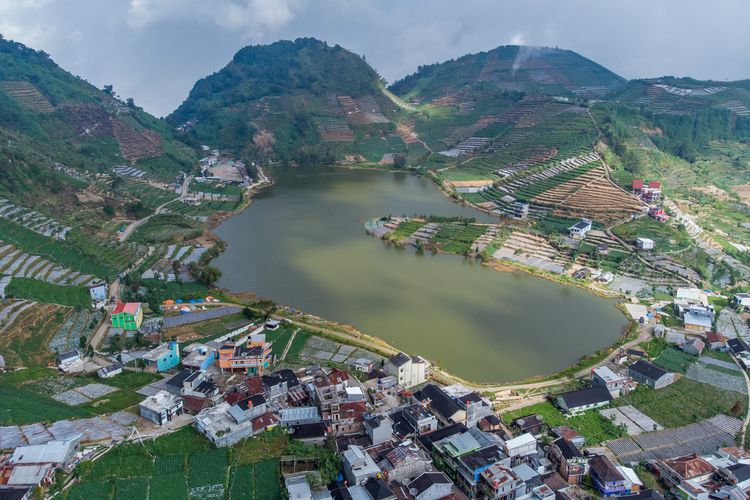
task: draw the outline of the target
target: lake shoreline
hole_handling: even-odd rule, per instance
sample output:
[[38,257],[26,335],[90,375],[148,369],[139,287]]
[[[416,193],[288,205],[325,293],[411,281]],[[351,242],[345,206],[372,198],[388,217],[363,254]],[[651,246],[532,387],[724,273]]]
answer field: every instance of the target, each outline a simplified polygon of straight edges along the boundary
[[[526,274],[542,278],[565,286],[570,285],[584,289],[594,295],[607,299],[612,299],[612,296],[601,293],[601,292],[579,284],[557,279],[541,272],[510,263],[495,263],[481,262],[482,266],[503,272],[514,271],[522,271]],[[319,316],[307,313],[302,314],[306,318],[325,321],[327,325],[336,325],[336,329],[349,336],[354,343],[358,339],[366,338],[375,339],[382,345],[395,351],[399,349],[390,341],[386,340],[382,337],[362,333],[359,329],[341,322],[325,320]],[[225,249],[229,244],[214,232],[221,224],[243,213],[250,206],[254,204],[254,196],[263,190],[276,184],[275,181],[254,190],[250,193],[246,202],[237,210],[217,219],[211,226],[211,233],[224,242]],[[442,369],[436,374],[440,380],[451,380],[469,384],[478,388],[495,386],[499,384],[510,385],[518,382],[499,382],[493,381],[481,382],[471,381],[471,377],[461,377],[451,372]],[[508,379],[524,382],[531,380],[548,379],[553,378],[573,366],[579,365],[581,359],[585,358],[591,354],[587,353],[578,359],[552,373],[544,375],[536,374],[514,379]],[[398,173],[398,171],[386,169],[338,166],[328,167],[332,170],[356,170]],[[478,209],[462,200],[457,200],[446,193],[441,189],[437,189],[449,199],[455,203],[476,210]],[[407,171],[403,174],[412,174],[416,177],[428,180],[426,176]],[[607,345],[615,345],[621,340],[617,338]],[[294,170],[303,171],[302,167]],[[301,312],[296,306],[294,309]]]

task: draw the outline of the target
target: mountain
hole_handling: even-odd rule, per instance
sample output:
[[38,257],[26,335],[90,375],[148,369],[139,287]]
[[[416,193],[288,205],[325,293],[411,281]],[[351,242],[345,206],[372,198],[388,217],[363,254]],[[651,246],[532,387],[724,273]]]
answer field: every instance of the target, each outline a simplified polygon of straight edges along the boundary
[[194,154],[190,148],[176,140],[173,130],[166,121],[155,118],[136,106],[132,100],[122,101],[110,90],[101,90],[62,69],[45,53],[0,37],[0,161],[5,165],[0,172],[0,195],[34,207],[44,204],[53,212],[68,205],[74,193],[82,188],[82,176],[111,171],[112,166],[130,164],[162,180],[172,179],[177,172],[192,168]]
[[426,102],[458,92],[482,83],[488,83],[509,91],[560,96],[601,97],[625,85],[626,80],[602,66],[572,51],[555,48],[509,45],[484,52],[467,55],[454,60],[419,67],[417,72],[402,79],[390,86],[390,90],[401,97]]
[[224,68],[196,83],[183,103],[167,118],[173,125],[185,131],[185,139],[196,145],[206,144],[275,157],[283,162],[306,163],[324,162],[361,154],[374,162],[388,152],[399,152],[407,147],[393,132],[395,127],[392,121],[400,111],[384,90],[382,80],[374,69],[361,57],[337,45],[333,46],[313,38],[303,38],[292,41],[281,41],[268,45],[249,46],[240,50]]

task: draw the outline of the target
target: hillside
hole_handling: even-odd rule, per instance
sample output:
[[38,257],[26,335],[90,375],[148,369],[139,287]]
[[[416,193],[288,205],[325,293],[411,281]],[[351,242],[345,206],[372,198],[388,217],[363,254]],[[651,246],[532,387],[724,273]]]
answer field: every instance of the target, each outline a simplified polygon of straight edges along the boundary
[[419,67],[417,72],[404,78],[390,86],[391,91],[406,99],[427,102],[461,92],[478,84],[488,83],[505,90],[548,95],[586,97],[601,97],[625,84],[624,79],[600,65],[572,51],[553,48],[509,45],[499,47],[490,51],[467,55],[454,60]]
[[379,161],[385,153],[399,152],[406,149],[404,142],[393,132],[396,107],[383,91],[380,77],[361,57],[338,46],[331,46],[314,38],[244,47],[219,71],[197,82],[183,104],[167,118],[175,126],[185,130],[185,138],[196,145],[207,144],[279,159],[283,162],[307,163],[324,162],[360,154],[370,161]]

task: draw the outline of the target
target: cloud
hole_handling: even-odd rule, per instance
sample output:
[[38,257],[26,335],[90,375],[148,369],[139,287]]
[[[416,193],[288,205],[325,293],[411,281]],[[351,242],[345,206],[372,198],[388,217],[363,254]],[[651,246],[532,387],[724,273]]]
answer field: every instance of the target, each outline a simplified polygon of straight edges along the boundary
[[213,23],[216,27],[242,33],[247,36],[254,37],[262,36],[265,31],[277,29],[289,23],[301,11],[305,4],[305,0],[219,0],[208,2],[204,0],[130,0],[127,22],[131,28],[139,30],[158,23],[179,20],[187,20],[198,24]]

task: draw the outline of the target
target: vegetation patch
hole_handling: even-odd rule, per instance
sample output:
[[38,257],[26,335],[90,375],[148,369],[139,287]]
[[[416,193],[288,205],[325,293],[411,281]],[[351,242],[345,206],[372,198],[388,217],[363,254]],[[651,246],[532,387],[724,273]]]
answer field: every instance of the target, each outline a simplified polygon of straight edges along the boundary
[[82,286],[63,286],[27,278],[14,277],[6,289],[7,295],[11,297],[29,299],[39,302],[58,304],[82,308],[86,308],[90,307],[91,301],[88,289]]

